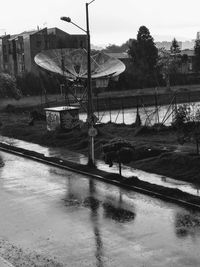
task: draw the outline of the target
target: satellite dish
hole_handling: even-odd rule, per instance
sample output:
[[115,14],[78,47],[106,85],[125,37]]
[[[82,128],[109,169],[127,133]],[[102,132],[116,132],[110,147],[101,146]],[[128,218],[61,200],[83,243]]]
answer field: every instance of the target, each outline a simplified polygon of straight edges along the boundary
[[[87,79],[87,51],[84,49],[72,49],[67,48],[63,49],[57,49],[45,50],[40,53],[36,55],[34,59],[37,65],[38,65],[44,69],[61,75],[65,77],[69,80],[74,81],[78,79]],[[95,54],[91,55],[91,79],[102,79],[116,77],[125,70],[125,64],[118,59],[112,57],[102,52],[98,52]]]

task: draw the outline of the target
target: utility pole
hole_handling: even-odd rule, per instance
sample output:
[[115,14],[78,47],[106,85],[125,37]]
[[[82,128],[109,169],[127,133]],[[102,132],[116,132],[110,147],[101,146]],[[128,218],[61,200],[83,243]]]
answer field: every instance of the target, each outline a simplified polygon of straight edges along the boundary
[[88,99],[87,112],[87,117],[89,129],[88,131],[89,139],[89,150],[88,165],[91,166],[95,166],[94,151],[94,137],[96,133],[95,129],[94,128],[94,122],[93,107],[92,94],[91,75],[91,46],[90,39],[89,20],[89,14],[88,7],[94,0],[89,3],[86,3],[86,14],[87,40],[87,69],[88,73],[87,80],[87,89],[88,93],[87,95]]
[[91,48],[90,39],[89,20],[89,14],[88,7],[91,3],[95,1],[95,0],[90,1],[92,2],[86,3],[86,30],[81,27],[72,21],[71,22],[71,18],[67,17],[61,17],[61,20],[71,23],[83,31],[87,34],[87,119],[88,127],[89,145],[88,150],[89,148],[88,155],[88,166],[93,167],[95,167],[94,147],[94,138],[97,134],[97,130],[94,127],[95,124],[93,110],[92,92],[91,77]]

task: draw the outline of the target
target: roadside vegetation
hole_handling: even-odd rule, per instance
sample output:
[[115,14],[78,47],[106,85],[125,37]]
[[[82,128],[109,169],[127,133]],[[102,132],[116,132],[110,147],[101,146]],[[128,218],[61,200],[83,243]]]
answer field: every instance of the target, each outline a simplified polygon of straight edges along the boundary
[[[127,164],[133,167],[178,179],[200,184],[200,158],[199,154],[200,132],[200,108],[195,113],[191,111],[191,106],[183,105],[176,110],[176,116],[172,125],[167,127],[163,125],[157,125],[149,127],[138,124],[129,125],[110,123],[97,125],[98,134],[95,140],[95,156],[98,158],[104,158],[105,162],[112,168],[113,161],[119,163],[119,174],[121,177],[121,164]],[[131,39],[122,45],[121,49],[128,52],[130,59],[126,70],[120,77],[118,82],[110,81],[108,90],[116,92],[118,90],[125,92],[128,88],[132,90],[139,88],[144,90],[148,87],[157,88],[158,94],[160,85],[165,86],[166,91],[170,91],[172,85],[181,84],[200,83],[198,72],[199,74],[200,69],[197,63],[200,55],[200,43],[196,40],[195,51],[195,71],[192,77],[187,73],[180,72],[181,65],[189,63],[186,55],[181,55],[178,42],[174,37],[170,51],[157,49],[149,30],[146,26],[141,26],[135,39]],[[37,143],[43,145],[48,146],[65,147],[70,150],[78,151],[87,154],[88,152],[88,128],[85,123],[81,128],[65,131],[58,130],[54,132],[48,132],[46,128],[45,115],[35,112],[34,119],[29,107],[21,107],[18,109],[10,105],[5,111],[0,113],[0,121],[2,125],[0,130],[2,135]],[[51,93],[60,93],[62,84],[67,85],[61,76],[53,76],[49,73],[45,73],[41,71],[38,76],[26,72],[23,76],[14,78],[7,74],[0,74],[0,97],[13,97],[18,99],[22,95],[26,96],[33,95],[37,95],[46,96]],[[120,48],[110,44],[106,52],[119,51]]]
[[[157,125],[149,127],[145,126],[136,127],[136,124],[129,125],[110,123],[97,125],[98,134],[95,138],[95,157],[104,159],[106,163],[110,165],[110,170],[112,173],[112,165],[114,161],[120,164],[126,164],[136,168],[178,179],[198,184],[200,184],[200,158],[195,137],[198,127],[191,127],[188,135],[190,138],[185,137],[184,142],[180,142],[180,134],[185,133],[180,131],[181,128],[176,126],[182,124],[185,128],[193,122],[185,122],[186,115],[182,116],[184,107],[177,112],[175,123],[171,126],[167,126]],[[31,123],[30,113],[25,111],[16,112],[16,111],[0,113],[0,119],[2,123],[1,130],[1,134],[6,136],[40,144],[45,146],[60,147],[86,154],[88,154],[88,129],[86,124],[79,128],[68,131],[58,130],[54,132],[48,132],[46,128],[46,122],[44,116],[38,116],[32,125]],[[120,165],[119,167],[119,174],[121,174]],[[196,126],[200,123],[194,122]]]
[[158,50],[150,33],[150,30],[145,26],[141,26],[138,31],[136,38],[131,38],[120,46],[114,45],[109,45],[104,51],[108,53],[120,53],[129,52],[130,60],[126,62],[126,71],[120,75],[119,81],[117,84],[111,81],[109,85],[109,90],[124,90],[141,88],[156,87],[166,86],[168,89],[172,86],[177,85],[181,85],[200,84],[200,79],[199,75],[200,67],[200,41],[196,39],[194,50],[193,64],[192,69],[189,70],[189,66],[191,61],[187,54],[181,53],[178,41],[174,38],[171,43],[170,52],[163,48]]
[[2,98],[6,98],[8,97],[18,99],[16,100],[20,99],[21,94],[22,95],[20,90],[17,87],[16,79],[10,75],[6,73],[0,73],[0,97]]
[[[200,68],[200,44],[199,40],[196,40],[194,50],[193,69],[189,71],[189,65],[191,64],[191,60],[187,54],[182,54],[178,42],[175,38],[172,40],[170,52],[163,49],[157,49],[153,37],[152,37],[149,29],[144,25],[138,28],[137,36],[128,40],[120,46],[112,44],[102,51],[106,53],[128,53],[129,58],[124,60],[126,67],[125,72],[121,74],[118,81],[110,80],[107,90],[112,91],[122,91],[140,89],[160,87],[166,86],[168,89],[172,86],[177,85],[183,85],[200,84],[200,78],[199,74]],[[61,76],[40,70],[39,69],[39,76],[32,73],[25,73],[21,76],[17,76],[15,80],[16,86],[24,96],[33,95],[42,95],[56,93],[60,93],[60,85],[66,82]],[[5,76],[9,74],[1,74]]]

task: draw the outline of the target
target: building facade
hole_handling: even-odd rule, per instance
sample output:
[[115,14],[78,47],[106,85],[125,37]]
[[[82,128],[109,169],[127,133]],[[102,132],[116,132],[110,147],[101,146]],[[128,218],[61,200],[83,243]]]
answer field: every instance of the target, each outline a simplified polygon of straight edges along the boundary
[[44,29],[26,32],[20,34],[0,36],[0,72],[6,72],[12,75],[17,76],[17,75],[21,76],[26,73],[31,72],[38,75],[38,68],[34,62],[34,58],[36,54],[44,50],[50,49],[69,48],[86,48],[87,40],[87,35],[71,35],[57,28],[49,28],[51,29],[44,28]]

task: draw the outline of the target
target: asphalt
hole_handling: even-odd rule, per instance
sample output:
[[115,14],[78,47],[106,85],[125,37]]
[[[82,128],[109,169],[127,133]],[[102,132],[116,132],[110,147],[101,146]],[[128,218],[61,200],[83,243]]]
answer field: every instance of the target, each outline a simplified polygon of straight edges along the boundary
[[0,267],[14,267],[14,265],[13,265],[0,256]]
[[[162,267],[174,266],[179,267],[200,266],[199,252],[200,242],[200,213],[169,203],[128,190],[103,183],[85,176],[74,173],[10,154],[1,152],[1,157],[4,164],[1,169],[0,190],[0,212],[2,219],[0,223],[0,235],[1,255],[17,266],[26,267],[30,266],[51,267],[61,266],[70,267],[107,266],[111,267],[122,266],[131,267],[135,266]],[[50,259],[51,265],[47,264]]]
[[[47,157],[35,151],[32,151],[20,148],[0,142],[0,150],[20,156],[24,157],[41,162],[42,163],[50,165],[77,173],[92,177],[105,182],[121,187],[152,196],[171,202],[177,203],[181,205],[190,207],[191,208],[200,209],[200,205],[193,202],[193,195],[192,198],[192,203],[187,197],[187,201],[185,201],[185,194],[183,200],[175,194],[175,196],[160,192],[156,192],[156,190],[154,190],[140,186],[131,185],[127,184],[122,181],[115,180],[105,178],[105,175],[109,173],[96,169],[90,169],[85,165],[79,164],[72,162],[61,160],[61,158],[57,158]],[[171,188],[171,193],[173,190]]]

